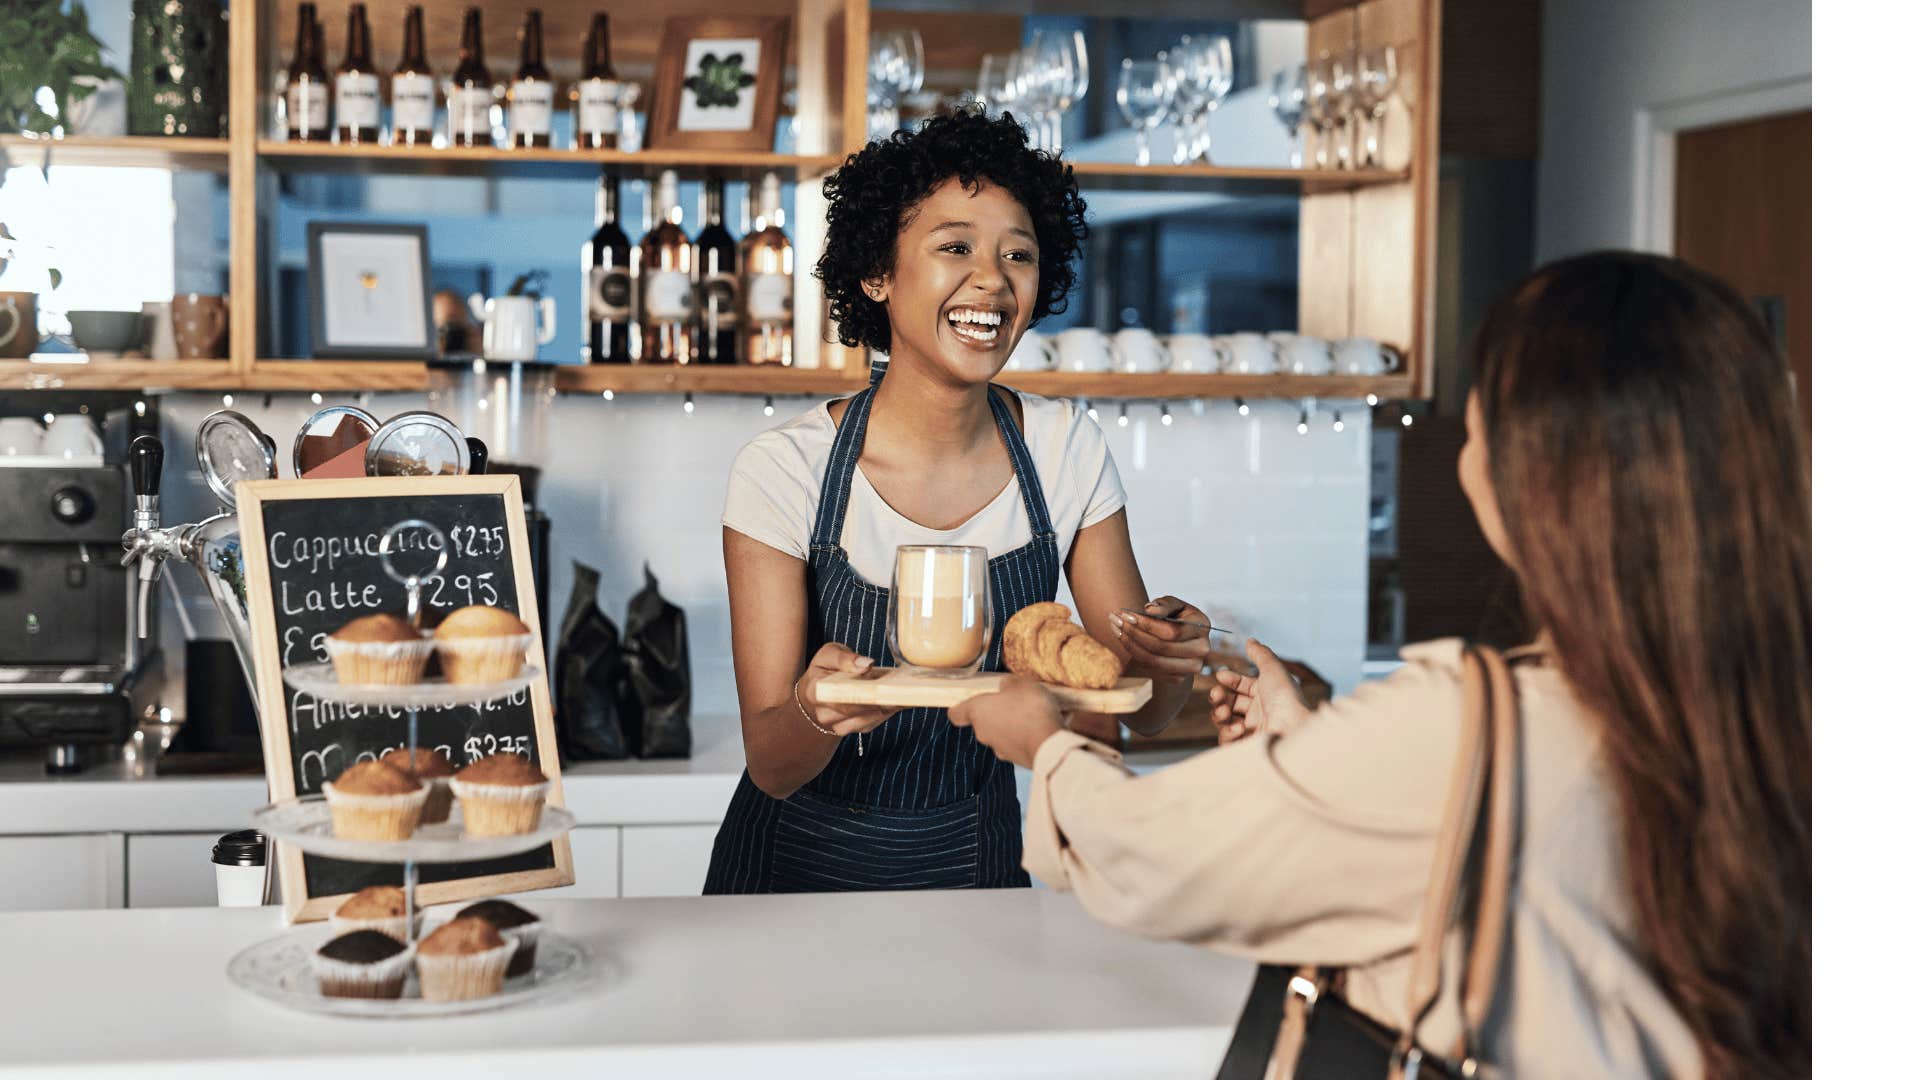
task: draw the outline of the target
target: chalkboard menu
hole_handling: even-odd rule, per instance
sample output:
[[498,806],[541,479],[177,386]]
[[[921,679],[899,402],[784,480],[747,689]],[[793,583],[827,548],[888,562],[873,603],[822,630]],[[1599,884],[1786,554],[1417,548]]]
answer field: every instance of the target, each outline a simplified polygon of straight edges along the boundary
[[[430,628],[452,610],[478,603],[514,613],[535,633],[534,655],[544,660],[518,480],[513,475],[258,481],[240,485],[238,504],[271,799],[276,802],[312,796],[351,766],[407,744],[407,710],[324,702],[285,684],[283,672],[294,665],[327,660],[326,636],[353,619],[376,613],[405,614],[409,590],[382,567],[381,539],[392,527],[412,520],[429,524],[399,529],[390,545],[391,559],[405,573],[424,571],[445,551],[445,566],[421,587],[422,624]],[[511,697],[482,705],[421,709],[418,713],[418,745],[444,752],[457,769],[496,752],[520,752],[554,780],[549,801],[560,804],[559,759],[545,677]],[[572,884],[571,852],[564,837],[529,854],[470,863],[420,865],[419,899],[427,904]],[[282,844],[278,865],[287,910],[295,921],[323,918],[349,895],[371,884],[400,884],[401,866],[312,857]]]

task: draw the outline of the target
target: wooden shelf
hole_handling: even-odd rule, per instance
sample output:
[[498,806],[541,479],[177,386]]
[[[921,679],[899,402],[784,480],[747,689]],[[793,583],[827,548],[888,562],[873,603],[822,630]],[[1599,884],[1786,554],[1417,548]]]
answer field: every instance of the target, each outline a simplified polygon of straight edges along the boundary
[[673,393],[799,395],[835,395],[855,392],[867,384],[866,368],[786,368],[762,366],[718,365],[699,366],[602,364],[559,366],[557,373],[557,389],[568,392],[631,394],[636,393],[668,394]]
[[1412,380],[1404,374],[1371,377],[1275,375],[1259,376],[1212,374],[1091,374],[1053,371],[1005,373],[997,381],[1007,386],[1050,397],[1075,397],[1095,399],[1156,399],[1363,398],[1371,392],[1383,400],[1412,398]]
[[1282,192],[1317,194],[1406,181],[1410,177],[1406,169],[1287,169],[1225,166],[1156,164],[1142,166],[1122,163],[1069,161],[1081,186],[1091,189],[1136,190],[1204,190]]
[[258,145],[259,158],[289,169],[484,175],[516,172],[549,175],[571,171],[593,173],[607,167],[629,172],[655,173],[667,168],[725,174],[736,179],[751,179],[771,169],[788,179],[812,179],[840,165],[840,159],[830,155],[798,155],[752,151],[649,150],[633,151],[551,148],[506,149],[491,147],[422,147],[393,145],[275,142],[262,140]]
[[53,165],[72,165],[164,168],[187,170],[224,171],[228,168],[229,143],[225,139],[130,136],[108,138],[88,137],[48,138],[12,134],[0,136],[0,154],[12,165],[39,165],[43,154],[50,152]]
[[296,360],[260,360],[239,377],[237,388],[249,390],[326,391],[418,391],[430,388],[435,375],[423,361]]
[[0,389],[13,390],[86,389],[144,390],[149,389],[228,389],[234,386],[234,369],[227,360],[188,360],[160,361],[136,359],[132,360],[103,360],[74,363],[46,363],[21,360],[0,361]]

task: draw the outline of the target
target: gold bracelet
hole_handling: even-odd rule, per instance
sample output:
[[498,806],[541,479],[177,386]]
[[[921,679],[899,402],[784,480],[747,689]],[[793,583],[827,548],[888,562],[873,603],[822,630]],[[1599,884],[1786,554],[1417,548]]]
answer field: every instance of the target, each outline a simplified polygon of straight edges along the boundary
[[841,738],[830,730],[819,725],[806,710],[798,694],[798,680],[792,687],[793,702],[804,719],[817,731],[824,735],[836,738]]

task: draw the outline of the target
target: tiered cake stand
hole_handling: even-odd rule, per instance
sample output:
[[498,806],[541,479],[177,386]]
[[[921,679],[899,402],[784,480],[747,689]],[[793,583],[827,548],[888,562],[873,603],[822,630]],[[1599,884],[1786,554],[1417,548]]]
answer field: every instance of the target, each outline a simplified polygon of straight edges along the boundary
[[[334,935],[328,925],[300,927],[242,950],[228,965],[228,975],[239,987],[270,1001],[312,1013],[349,1016],[401,1018],[459,1015],[552,999],[590,985],[605,971],[578,941],[542,928],[533,970],[507,980],[501,992],[484,998],[436,1002],[421,999],[416,975],[410,972],[400,999],[337,998],[322,995],[309,963],[310,954]],[[253,814],[254,826],[275,841],[329,859],[402,865],[409,944],[417,944],[416,899],[419,863],[465,863],[532,852],[566,834],[576,824],[572,813],[547,804],[535,830],[515,836],[466,837],[457,801],[446,823],[421,826],[408,840],[371,842],[334,836],[329,808],[319,795],[259,807]],[[329,665],[310,663],[288,667],[283,676],[287,685],[327,702],[406,709],[408,719],[407,746],[410,751],[418,745],[418,710],[425,708],[483,704],[508,697],[545,675],[529,664],[515,678],[487,684],[451,684],[437,678],[402,686],[340,684]],[[408,585],[411,611],[417,611],[418,589],[434,575],[403,577],[388,565],[388,572]],[[389,534],[408,526],[434,527],[417,521],[398,524]]]

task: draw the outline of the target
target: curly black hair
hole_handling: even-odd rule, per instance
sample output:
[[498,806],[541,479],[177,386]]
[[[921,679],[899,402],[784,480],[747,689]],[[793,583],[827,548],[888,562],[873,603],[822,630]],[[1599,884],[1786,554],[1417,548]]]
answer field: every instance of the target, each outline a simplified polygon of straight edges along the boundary
[[934,116],[915,130],[902,129],[854,154],[824,182],[828,225],[825,249],[815,269],[845,345],[891,351],[891,333],[886,307],[865,294],[861,282],[892,271],[898,235],[915,209],[937,186],[955,177],[974,191],[985,180],[1006,189],[1027,209],[1034,223],[1038,249],[1039,295],[1033,321],[1064,311],[1067,297],[1076,284],[1074,265],[1087,235],[1086,207],[1070,167],[1054,156],[1028,147],[1023,129],[1007,114],[989,119],[977,105]]

